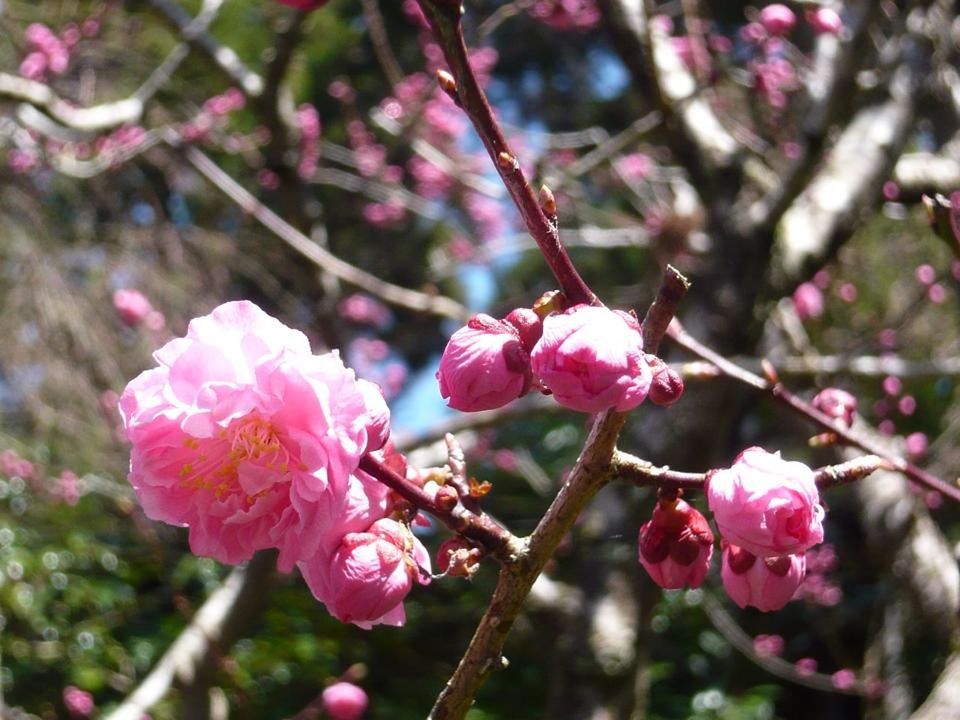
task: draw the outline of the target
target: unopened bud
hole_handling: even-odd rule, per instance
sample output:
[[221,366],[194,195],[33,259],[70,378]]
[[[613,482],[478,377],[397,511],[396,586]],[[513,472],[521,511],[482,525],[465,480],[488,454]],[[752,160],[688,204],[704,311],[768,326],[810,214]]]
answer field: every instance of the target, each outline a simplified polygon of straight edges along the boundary
[[677,402],[683,394],[684,388],[683,378],[677,372],[666,365],[658,357],[656,366],[651,365],[651,369],[654,373],[648,397],[655,404],[662,406],[669,406]]
[[514,170],[517,166],[517,162],[515,156],[508,152],[502,150],[497,157],[497,161],[500,168],[505,171]]
[[540,338],[542,334],[542,321],[539,315],[531,309],[523,308],[519,308],[512,311],[505,317],[503,321],[517,330],[524,348],[529,353]]
[[443,91],[450,95],[454,95],[457,91],[457,83],[453,76],[447,71],[439,68],[436,72],[436,77],[438,84]]
[[852,426],[857,407],[857,399],[850,393],[837,388],[826,388],[817,394],[812,401],[813,407],[825,415],[849,428]]
[[765,378],[773,385],[777,385],[779,382],[779,378],[776,370],[771,361],[764,357],[761,361],[761,368]]
[[557,216],[557,206],[555,197],[552,190],[545,184],[540,187],[539,194],[539,203],[544,213],[551,222],[555,223]]
[[694,588],[699,587],[707,572],[712,558],[714,537],[704,516],[684,501],[679,499],[662,499],[657,504],[650,520],[641,527],[639,534],[639,560],[654,581],[663,588],[672,589],[688,586]]
[[454,487],[447,485],[443,485],[437,491],[435,498],[435,502],[439,510],[446,512],[450,512],[456,507],[459,502],[459,495]]

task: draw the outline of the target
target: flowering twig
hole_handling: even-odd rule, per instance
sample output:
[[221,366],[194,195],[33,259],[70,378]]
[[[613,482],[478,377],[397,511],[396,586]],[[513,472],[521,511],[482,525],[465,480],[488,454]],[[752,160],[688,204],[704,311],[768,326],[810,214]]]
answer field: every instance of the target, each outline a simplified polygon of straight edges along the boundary
[[442,500],[436,500],[421,488],[396,472],[369,454],[361,458],[359,468],[378,480],[414,506],[430,514],[445,524],[452,530],[480,543],[503,563],[512,562],[522,550],[522,541],[511,534],[508,530],[484,513],[471,511],[458,501],[447,503]]
[[559,240],[558,228],[547,216],[525,176],[519,162],[507,142],[470,64],[460,22],[461,9],[459,0],[417,0],[432,26],[452,75],[452,82],[444,82],[441,86],[468,116],[485,147],[532,236],[536,241],[559,286],[571,304],[585,303],[593,304],[597,299],[579,274]]
[[[467,309],[450,298],[430,295],[392,284],[342,260],[320,246],[269,209],[225,172],[203,152],[193,147],[185,147],[182,153],[189,163],[208,180],[265,227],[299,253],[327,272],[345,282],[361,288],[386,302],[418,312],[430,313],[464,322],[469,316]],[[172,137],[167,141],[171,146],[177,147],[178,138]]]
[[[667,467],[660,467],[627,452],[616,450],[611,461],[611,475],[640,486],[657,486],[662,488],[695,490],[702,489],[708,477],[708,473],[695,473],[678,471]],[[821,490],[858,480],[880,469],[893,469],[889,461],[876,455],[866,455],[840,464],[825,466],[814,471],[816,484]]]
[[667,331],[669,337],[690,353],[713,364],[723,375],[770,394],[776,400],[809,420],[824,430],[832,433],[843,443],[857,447],[884,460],[894,469],[920,484],[937,491],[954,500],[960,501],[960,488],[941,479],[901,457],[892,454],[880,444],[851,429],[844,427],[791,392],[779,382],[772,382],[733,363],[705,346],[686,332],[680,323],[674,319]]

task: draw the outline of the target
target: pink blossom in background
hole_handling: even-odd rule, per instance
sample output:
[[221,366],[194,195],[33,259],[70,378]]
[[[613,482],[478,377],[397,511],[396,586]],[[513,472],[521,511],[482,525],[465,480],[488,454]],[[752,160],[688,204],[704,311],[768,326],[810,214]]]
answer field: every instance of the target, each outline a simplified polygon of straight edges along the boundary
[[848,282],[849,283],[844,283],[838,288],[837,293],[840,299],[847,304],[853,303],[858,298],[858,291],[855,285]]
[[425,584],[430,581],[421,576],[419,566],[429,573],[431,568],[429,554],[409,528],[392,519],[385,518],[377,521],[366,531],[346,534],[331,559],[327,562],[322,553],[298,564],[302,573],[313,594],[325,604],[329,612],[343,622],[349,622],[366,629],[378,624],[400,626],[406,621],[402,602],[416,581]]
[[322,692],[322,703],[324,712],[332,720],[360,720],[368,705],[368,696],[362,688],[350,682],[340,681],[329,686]]
[[882,386],[885,393],[890,396],[897,396],[901,394],[903,387],[902,381],[899,377],[891,375],[886,377],[882,382]]
[[15,148],[8,151],[7,156],[8,167],[16,174],[22,174],[28,172],[33,169],[38,165],[39,159],[37,152],[32,149],[19,149]]
[[147,297],[139,290],[125,288],[116,290],[113,295],[114,308],[122,322],[131,327],[135,327],[142,323],[154,309]]
[[905,416],[912,416],[916,410],[917,406],[916,399],[911,395],[903,395],[898,401],[897,406],[900,413]]
[[95,708],[93,696],[89,693],[71,685],[64,688],[62,696],[64,704],[70,715],[76,718],[85,718],[90,717]]
[[916,268],[914,273],[918,282],[926,286],[928,286],[934,283],[936,279],[936,271],[932,265],[928,264],[922,264]]
[[[129,478],[149,518],[187,527],[192,551],[229,563],[243,562],[261,548],[280,547],[280,566],[286,570],[324,543],[334,547],[345,533],[364,528],[385,512],[385,487],[354,477],[361,454],[382,441],[387,410],[376,388],[367,388],[344,366],[336,352],[313,356],[306,336],[287,327],[248,301],[226,303],[190,322],[186,336],[172,340],[153,354],[159,366],[144,372],[128,384],[120,398],[120,410],[128,440],[132,443]],[[359,518],[352,526],[344,519]]]
[[811,26],[815,33],[820,34],[838,35],[843,27],[843,22],[839,14],[834,9],[823,7],[807,11],[806,16],[807,23]]
[[556,30],[565,31],[580,29],[591,29],[597,26],[600,20],[600,12],[594,0],[536,0],[529,12],[531,16]]
[[362,325],[368,325],[381,330],[386,328],[393,322],[393,317],[389,308],[383,303],[369,295],[362,293],[353,293],[342,300],[337,304],[338,311],[343,317],[351,322]]
[[928,288],[927,293],[928,299],[934,304],[938,305],[943,304],[946,300],[947,294],[946,289],[941,283],[935,283]]
[[841,669],[831,675],[831,681],[834,687],[839,690],[851,690],[856,686],[857,682],[856,673],[850,669]]
[[913,459],[917,459],[921,458],[928,452],[929,442],[927,435],[921,432],[916,432],[908,435],[905,439],[905,446],[907,454]]
[[519,329],[515,325],[504,320],[497,320],[486,314],[479,314],[453,334],[444,349],[436,376],[441,394],[451,408],[468,412],[498,408],[525,394],[531,387],[530,344],[525,344]]
[[785,35],[790,33],[793,29],[796,23],[796,17],[792,10],[785,5],[780,3],[774,3],[763,8],[759,15],[759,22],[768,33],[772,35]]
[[817,670],[818,664],[815,658],[805,657],[796,661],[794,667],[798,674],[805,676],[813,675]]
[[68,506],[75,506],[79,501],[80,497],[79,478],[75,473],[69,470],[64,470],[57,479],[57,483],[55,491],[64,501]]
[[724,543],[722,557],[721,576],[724,588],[731,599],[741,608],[750,606],[764,612],[779,610],[791,600],[805,574],[805,559],[802,553],[773,557],[757,557],[744,549]]
[[698,588],[708,572],[713,553],[714,538],[706,520],[701,513],[681,499],[674,501],[659,501],[655,507],[651,519],[640,528],[638,542],[639,548],[638,559],[653,580],[661,587],[667,589]]
[[838,420],[842,425],[848,428],[852,426],[857,408],[857,399],[850,393],[840,389],[831,387],[820,391],[813,399],[813,407],[834,420]]
[[624,155],[616,159],[614,164],[618,172],[627,180],[631,182],[636,182],[647,178],[653,168],[653,160],[646,154],[637,152]]
[[643,351],[643,343],[639,323],[632,315],[602,307],[577,305],[563,313],[548,316],[543,323],[543,335],[531,354],[531,365],[534,375],[552,392],[558,403],[568,408],[584,412],[598,412],[613,408],[622,413],[635,408],[647,397],[652,381],[652,374]]
[[824,514],[813,472],[803,463],[783,460],[778,453],[770,453],[759,447],[753,447],[741,452],[730,469],[714,470],[709,473],[706,490],[708,503],[723,539],[761,557],[769,557],[801,552],[823,541],[822,521]]
[[782,636],[778,635],[772,635],[762,634],[755,637],[753,641],[753,646],[754,650],[758,655],[766,657],[773,657],[782,655],[784,650],[784,640]]
[[801,320],[815,319],[823,315],[824,309],[824,300],[822,290],[814,283],[806,282],[799,285],[794,292],[792,296],[792,300],[796,313]]
[[35,475],[35,467],[30,461],[23,458],[14,449],[7,449],[0,453],[0,474],[10,477],[19,477],[25,479],[32,479]]

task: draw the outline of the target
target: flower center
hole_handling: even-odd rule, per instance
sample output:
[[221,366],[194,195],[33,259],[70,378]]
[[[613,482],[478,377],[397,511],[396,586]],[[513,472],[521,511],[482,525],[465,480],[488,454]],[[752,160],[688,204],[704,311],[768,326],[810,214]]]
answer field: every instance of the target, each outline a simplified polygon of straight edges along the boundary
[[258,500],[269,493],[275,483],[267,481],[261,482],[263,489],[247,492],[238,480],[241,465],[250,463],[279,477],[287,474],[294,460],[270,422],[257,415],[252,415],[233,422],[230,426],[219,431],[214,438],[200,440],[188,437],[184,442],[185,447],[196,452],[192,459],[182,465],[179,472],[181,488],[212,492],[217,501],[221,501],[238,496],[246,509],[250,509]]

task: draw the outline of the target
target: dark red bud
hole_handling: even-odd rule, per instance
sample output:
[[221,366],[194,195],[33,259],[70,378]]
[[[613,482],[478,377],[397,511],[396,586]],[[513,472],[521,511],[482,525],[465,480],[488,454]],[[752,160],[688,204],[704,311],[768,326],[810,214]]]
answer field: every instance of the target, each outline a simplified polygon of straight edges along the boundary
[[727,551],[728,553],[728,563],[731,570],[734,574],[740,575],[745,573],[752,568],[757,559],[755,555],[737,546],[732,545],[728,545]]
[[703,546],[700,540],[689,532],[685,532],[679,539],[671,543],[669,553],[671,558],[680,565],[685,566],[692,564],[698,557]]
[[654,375],[648,397],[655,404],[662,406],[669,406],[677,402],[683,394],[684,384],[680,375],[672,369],[663,365],[662,369]]

